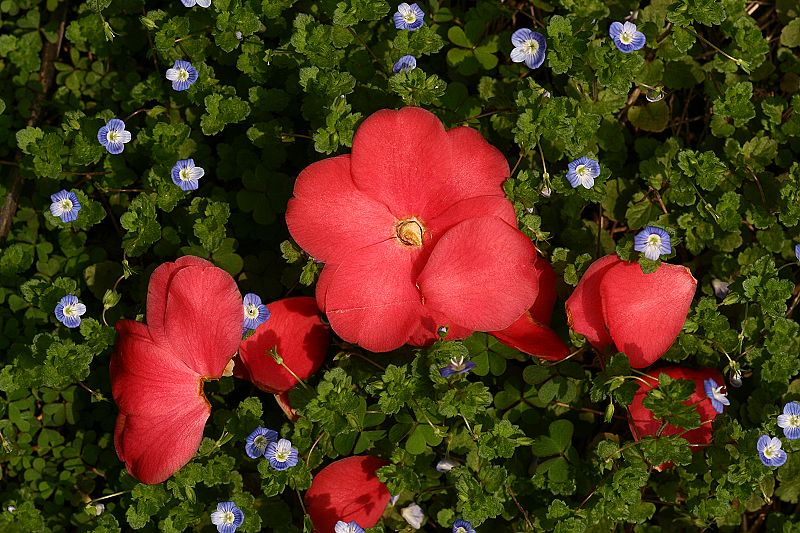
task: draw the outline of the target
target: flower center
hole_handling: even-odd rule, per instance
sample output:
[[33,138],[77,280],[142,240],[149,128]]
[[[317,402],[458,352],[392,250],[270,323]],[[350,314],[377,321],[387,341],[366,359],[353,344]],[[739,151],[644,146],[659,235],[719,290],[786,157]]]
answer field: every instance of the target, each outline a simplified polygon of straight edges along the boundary
[[77,316],[77,312],[75,307],[71,305],[65,305],[63,309],[63,314],[68,317],[72,317]]
[[256,448],[263,451],[267,446],[269,443],[267,439],[263,435],[259,435],[254,439],[253,443]]
[[402,16],[405,22],[410,24],[415,22],[417,17],[413,10],[409,9],[402,14]]
[[412,217],[408,219],[399,221],[395,226],[395,231],[397,239],[403,244],[407,246],[422,246],[424,231],[424,227],[416,218]]
[[72,211],[73,207],[73,205],[72,201],[68,199],[65,199],[61,201],[61,207],[63,211],[67,212]]
[[791,427],[800,427],[800,415],[791,415],[789,416],[788,425]]
[[177,79],[179,81],[187,81],[189,77],[189,71],[183,68],[179,68],[178,70]]
[[235,520],[235,516],[233,512],[228,511],[224,511],[222,515],[222,523],[225,524],[233,524]]
[[183,181],[191,181],[192,179],[190,170],[187,166],[186,168],[182,168],[179,172],[179,178]]
[[526,41],[522,44],[522,48],[526,55],[533,55],[537,53],[539,47],[539,43],[535,40],[531,39]]
[[254,319],[258,317],[258,307],[252,304],[248,304],[245,308],[245,314],[247,318],[249,318]]
[[467,533],[467,530],[464,528],[460,526],[456,529],[456,533]]
[[774,446],[770,445],[769,445],[764,448],[763,453],[766,458],[770,459],[776,456],[777,455],[777,451]]
[[649,236],[647,242],[648,242],[648,246],[656,247],[660,247],[661,241],[661,240],[660,236],[654,234]]
[[275,459],[280,462],[285,462],[289,460],[291,450],[288,450],[284,448],[278,448],[276,451],[275,455]]
[[588,171],[586,165],[578,165],[575,171],[576,175],[580,178],[583,179]]
[[111,130],[109,131],[108,131],[106,136],[108,142],[112,142],[113,143],[118,142],[118,141],[120,137],[119,132],[115,130]]
[[626,44],[631,44],[633,40],[633,34],[627,31],[622,31],[619,38],[622,43],[628,45]]

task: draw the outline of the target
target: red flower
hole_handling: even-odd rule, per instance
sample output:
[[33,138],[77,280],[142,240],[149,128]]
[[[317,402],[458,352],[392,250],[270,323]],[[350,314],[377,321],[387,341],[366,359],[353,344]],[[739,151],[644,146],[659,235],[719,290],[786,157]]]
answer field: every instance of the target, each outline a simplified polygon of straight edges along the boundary
[[[704,380],[712,378],[719,384],[724,384],[723,376],[715,369],[689,369],[678,367],[669,367],[652,371],[645,379],[651,386],[641,384],[628,409],[628,416],[630,428],[635,441],[647,436],[655,436],[661,426],[661,421],[654,419],[653,413],[642,405],[647,392],[658,385],[658,374],[664,373],[675,379],[683,379],[695,382],[695,390],[686,405],[695,404],[700,418],[701,426],[682,435],[689,443],[697,445],[708,445],[712,439],[712,420],[718,415],[704,389]],[[683,428],[667,425],[660,435],[665,436],[683,433]],[[697,451],[699,447],[693,446],[691,451]]]
[[548,325],[556,298],[556,274],[551,265],[543,258],[537,257],[535,264],[538,277],[538,293],[532,307],[509,327],[504,330],[489,332],[504,344],[527,354],[547,360],[556,361],[565,358],[569,353],[569,349]]
[[517,229],[514,210],[500,186],[510,173],[505,157],[471,128],[461,127],[446,131],[436,116],[420,108],[405,108],[398,111],[381,110],[366,119],[356,133],[351,154],[322,160],[307,167],[299,176],[285,216],[293,238],[316,259],[326,263],[317,286],[317,300],[338,336],[372,351],[389,351],[406,343],[421,345],[437,338],[437,326],[447,325],[449,338],[463,338],[475,330],[488,331],[504,329],[516,321],[535,300],[538,285],[534,264],[535,249],[529,239]]
[[[298,383],[296,376],[304,380],[311,376],[321,365],[325,358],[330,341],[329,327],[320,321],[319,310],[313,297],[293,297],[273,302],[267,305],[270,315],[266,322],[257,328],[254,334],[240,344],[239,354],[242,365],[235,366],[236,375],[248,379],[260,389],[275,394],[287,391]],[[284,366],[279,365],[269,353],[274,349],[283,360]]]
[[112,393],[119,410],[115,431],[115,446],[119,457],[133,476],[142,482],[151,484],[163,481],[188,462],[199,448],[205,423],[210,413],[210,405],[203,393],[203,382],[221,377],[239,344],[243,320],[242,298],[231,275],[202,259],[186,255],[173,263],[164,263],[154,271],[150,280],[147,299],[147,325],[130,320],[121,320],[115,325],[119,335],[110,366]]
[[386,461],[372,456],[353,456],[333,462],[318,473],[314,478],[304,498],[306,508],[317,533],[333,533],[336,522],[340,520],[346,522],[355,521],[363,528],[369,528],[375,525],[381,517],[390,499],[390,495],[384,484],[375,475],[376,470],[388,464]]
[[613,254],[599,259],[591,265],[566,303],[567,317],[572,329],[585,337],[600,352],[614,345],[628,356],[632,368],[642,368],[651,364],[666,352],[678,336],[686,319],[698,283],[687,268],[679,265],[663,264],[652,274],[643,274],[638,264],[625,262]]

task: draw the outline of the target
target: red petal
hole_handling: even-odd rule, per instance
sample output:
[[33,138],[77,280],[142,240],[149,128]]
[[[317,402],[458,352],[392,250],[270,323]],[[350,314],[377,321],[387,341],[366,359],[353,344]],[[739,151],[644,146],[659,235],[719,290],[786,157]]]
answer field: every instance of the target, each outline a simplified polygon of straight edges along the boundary
[[274,397],[278,405],[285,414],[290,421],[295,422],[300,418],[298,414],[291,405],[289,397],[289,391],[286,391],[279,394],[275,394]]
[[567,319],[570,326],[575,332],[582,335],[599,351],[603,351],[614,343],[606,328],[603,315],[600,293],[600,283],[604,275],[611,267],[621,263],[616,253],[602,257],[591,264],[566,302]]
[[537,290],[537,276],[533,266],[535,249],[529,239],[517,229],[496,217],[487,217],[467,220],[451,228],[437,243],[417,281],[426,307],[449,318],[453,323],[472,330],[489,331],[504,329],[509,326],[529,308],[535,299]]
[[556,290],[557,280],[557,275],[550,263],[542,257],[537,256],[534,266],[537,272],[538,278],[538,290],[536,298],[530,310],[531,315],[533,319],[545,325],[550,323],[553,309],[557,296]]
[[204,266],[213,267],[211,263],[204,259],[188,255],[179,258],[174,262],[163,263],[155,269],[151,275],[148,286],[146,318],[154,336],[159,338],[163,332],[165,320],[166,304],[169,288],[175,274],[181,269],[192,266]]
[[291,235],[300,246],[315,258],[325,262],[342,261],[353,251],[393,237],[396,219],[385,205],[368,197],[354,186],[350,173],[350,155],[345,155],[319,161],[306,167],[297,178],[294,189],[294,198],[289,201],[286,213],[286,221]]
[[569,349],[553,330],[533,319],[530,312],[526,312],[508,328],[500,331],[489,332],[504,344],[529,355],[535,356],[545,360],[558,361],[569,355]]
[[600,283],[600,292],[603,303],[603,317],[616,347],[628,356],[633,368],[642,368],[650,365],[666,352],[678,336],[686,319],[698,283],[686,267],[664,263],[652,274],[643,274],[638,264],[620,262],[606,271]]
[[419,249],[405,246],[394,240],[365,248],[356,252],[331,275],[327,288],[324,307],[332,328],[343,340],[358,344],[369,351],[378,352],[390,351],[402,346],[416,329],[424,313],[419,292],[414,283],[416,267],[415,263],[419,255]]
[[[689,369],[678,367],[669,367],[650,371],[650,377],[644,378],[652,384],[649,386],[641,385],[628,409],[628,416],[630,428],[635,440],[648,436],[655,436],[662,423],[654,419],[652,412],[646,408],[642,404],[647,392],[657,385],[657,378],[660,373],[664,373],[675,379],[683,379],[695,381],[695,390],[687,404],[696,404],[701,422],[708,422],[682,435],[688,441],[692,444],[707,445],[712,441],[712,426],[711,422],[717,415],[710,399],[706,396],[703,381],[711,377],[719,384],[724,384],[723,376],[715,369]],[[684,429],[668,425],[660,434],[665,436],[683,433]],[[699,447],[691,447],[692,451],[697,451]]]
[[232,277],[222,269],[212,266],[189,266],[175,272],[169,285],[164,324],[164,339],[155,338],[160,343],[167,343],[173,353],[180,355],[186,362],[188,366],[204,377],[220,378],[225,367],[237,350],[241,339],[243,317],[242,297]]
[[435,115],[421,108],[407,107],[398,111],[380,110],[366,119],[355,134],[352,151],[352,174],[355,185],[372,198],[382,201],[399,219],[413,214],[429,220],[459,201],[473,196],[502,195],[501,183],[509,176],[508,163],[501,152],[486,142],[478,132],[464,127],[445,132],[443,125]]
[[385,460],[369,456],[353,456],[333,462],[318,473],[314,478],[304,498],[306,508],[317,533],[332,533],[336,524],[339,520],[346,522],[355,521],[363,528],[373,527],[381,517],[390,499],[390,495],[384,484],[379,481],[375,474],[376,470],[388,464]]
[[[298,383],[295,375],[303,380],[314,374],[324,361],[330,341],[329,327],[321,322],[315,299],[310,297],[295,297],[277,301],[267,305],[270,315],[267,321],[258,327],[253,335],[241,343],[239,354],[252,382],[261,389],[271,393],[280,393],[288,390]],[[285,366],[292,370],[294,375],[268,355],[274,347],[282,358]]]
[[440,326],[447,326],[447,331],[446,340],[454,340],[466,338],[471,335],[474,331],[451,323],[448,319],[430,310],[426,310],[426,315],[421,317],[420,322],[417,328],[411,335],[406,344],[414,346],[427,346],[432,344],[439,339],[439,335],[438,330]]
[[327,290],[334,273],[338,270],[338,265],[327,263],[323,268],[317,280],[315,294],[318,306],[322,313],[326,313],[325,301],[327,296]]

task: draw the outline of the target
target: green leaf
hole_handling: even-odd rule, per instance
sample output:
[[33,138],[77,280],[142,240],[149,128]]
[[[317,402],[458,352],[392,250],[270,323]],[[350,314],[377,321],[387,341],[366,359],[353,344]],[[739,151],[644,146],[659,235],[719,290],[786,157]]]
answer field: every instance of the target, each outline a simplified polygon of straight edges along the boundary
[[648,104],[643,106],[633,106],[628,109],[628,120],[636,127],[645,131],[656,132],[664,131],[669,123],[670,118],[669,111],[669,106],[662,100],[657,102]]

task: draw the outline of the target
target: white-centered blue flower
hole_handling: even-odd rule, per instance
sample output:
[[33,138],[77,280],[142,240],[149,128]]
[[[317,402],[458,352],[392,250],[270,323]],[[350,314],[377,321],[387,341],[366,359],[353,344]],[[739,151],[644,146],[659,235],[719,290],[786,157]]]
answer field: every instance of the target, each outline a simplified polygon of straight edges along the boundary
[[646,39],[643,33],[637,30],[637,26],[630,22],[621,23],[619,22],[613,22],[609,29],[609,34],[618,50],[627,53],[638,50],[644,47]]
[[757,442],[757,449],[762,463],[766,466],[779,466],[784,465],[787,459],[787,455],[785,451],[781,449],[782,445],[781,441],[776,437],[771,438],[767,435],[762,435]]
[[796,258],[800,261],[800,244],[796,244],[794,249]]
[[265,456],[274,470],[282,471],[295,466],[298,462],[298,450],[292,447],[291,441],[287,439],[281,439],[276,442],[273,442],[268,445]]
[[185,91],[198,80],[198,71],[190,62],[182,60],[176,60],[172,68],[167,69],[165,77],[172,82],[172,88],[177,91]]
[[407,72],[412,70],[416,68],[416,58],[412,55],[404,55],[394,64],[392,69],[395,74],[402,72]]
[[730,405],[727,394],[723,389],[725,389],[724,385],[718,385],[716,381],[712,378],[704,379],[704,387],[706,395],[711,401],[713,407],[717,413],[723,413],[724,407]]
[[600,175],[600,166],[598,161],[584,156],[572,161],[568,165],[567,179],[573,188],[577,188],[581,184],[584,188],[589,189],[593,187],[595,179]]
[[546,47],[546,41],[544,35],[526,28],[515,30],[511,37],[511,42],[514,47],[510,55],[513,62],[519,63],[524,62],[530,69],[535,69],[542,65],[545,58]]
[[244,513],[238,508],[234,502],[230,501],[225,501],[218,504],[216,510],[211,513],[211,523],[216,526],[219,533],[232,533],[244,523]]
[[784,406],[783,413],[777,417],[777,425],[782,428],[786,437],[791,440],[795,440],[800,439],[800,405],[796,402],[789,402]]
[[107,124],[99,129],[97,134],[97,138],[100,144],[105,147],[108,152],[115,155],[121,153],[124,149],[124,145],[132,140],[131,132],[125,130],[126,125],[121,119],[113,118],[107,122]]
[[469,360],[465,361],[463,355],[457,359],[455,358],[451,359],[450,364],[440,369],[440,375],[443,377],[448,377],[453,375],[466,373],[472,370],[477,364]]
[[365,533],[365,531],[356,521],[352,521],[348,523],[340,520],[335,525],[334,529],[334,533]]
[[400,513],[406,522],[414,529],[420,529],[425,518],[424,512],[420,506],[415,503],[413,503],[402,509]]
[[424,23],[424,18],[425,14],[419,6],[415,3],[410,4],[406,3],[401,3],[398,7],[397,11],[393,16],[393,20],[396,28],[400,29],[413,31],[419,29]]
[[277,431],[268,428],[258,427],[246,438],[245,445],[247,456],[254,459],[265,455],[268,445],[279,440],[279,435]]
[[211,0],[181,0],[182,4],[186,7],[193,7],[197,5],[204,8],[208,8],[211,4]]
[[244,328],[247,330],[254,330],[263,323],[270,317],[270,313],[266,305],[263,304],[261,298],[257,295],[253,293],[248,293],[243,297]]
[[453,524],[452,533],[476,533],[476,532],[471,523],[465,520],[461,519],[457,519]]
[[672,252],[671,245],[670,236],[664,229],[653,226],[647,226],[634,237],[634,250],[643,253],[646,258],[652,260],[658,260],[661,255],[666,255]]
[[184,191],[196,190],[199,186],[199,179],[204,176],[204,168],[195,165],[194,161],[191,157],[190,159],[181,160],[177,161],[171,171],[172,181]]
[[81,317],[86,311],[86,306],[78,300],[76,296],[69,294],[61,298],[57,305],[54,312],[57,319],[68,328],[75,328],[79,326],[81,322]]
[[62,222],[71,222],[76,220],[81,207],[81,205],[76,194],[65,190],[62,190],[50,196],[51,200],[50,211],[53,216],[60,218]]

